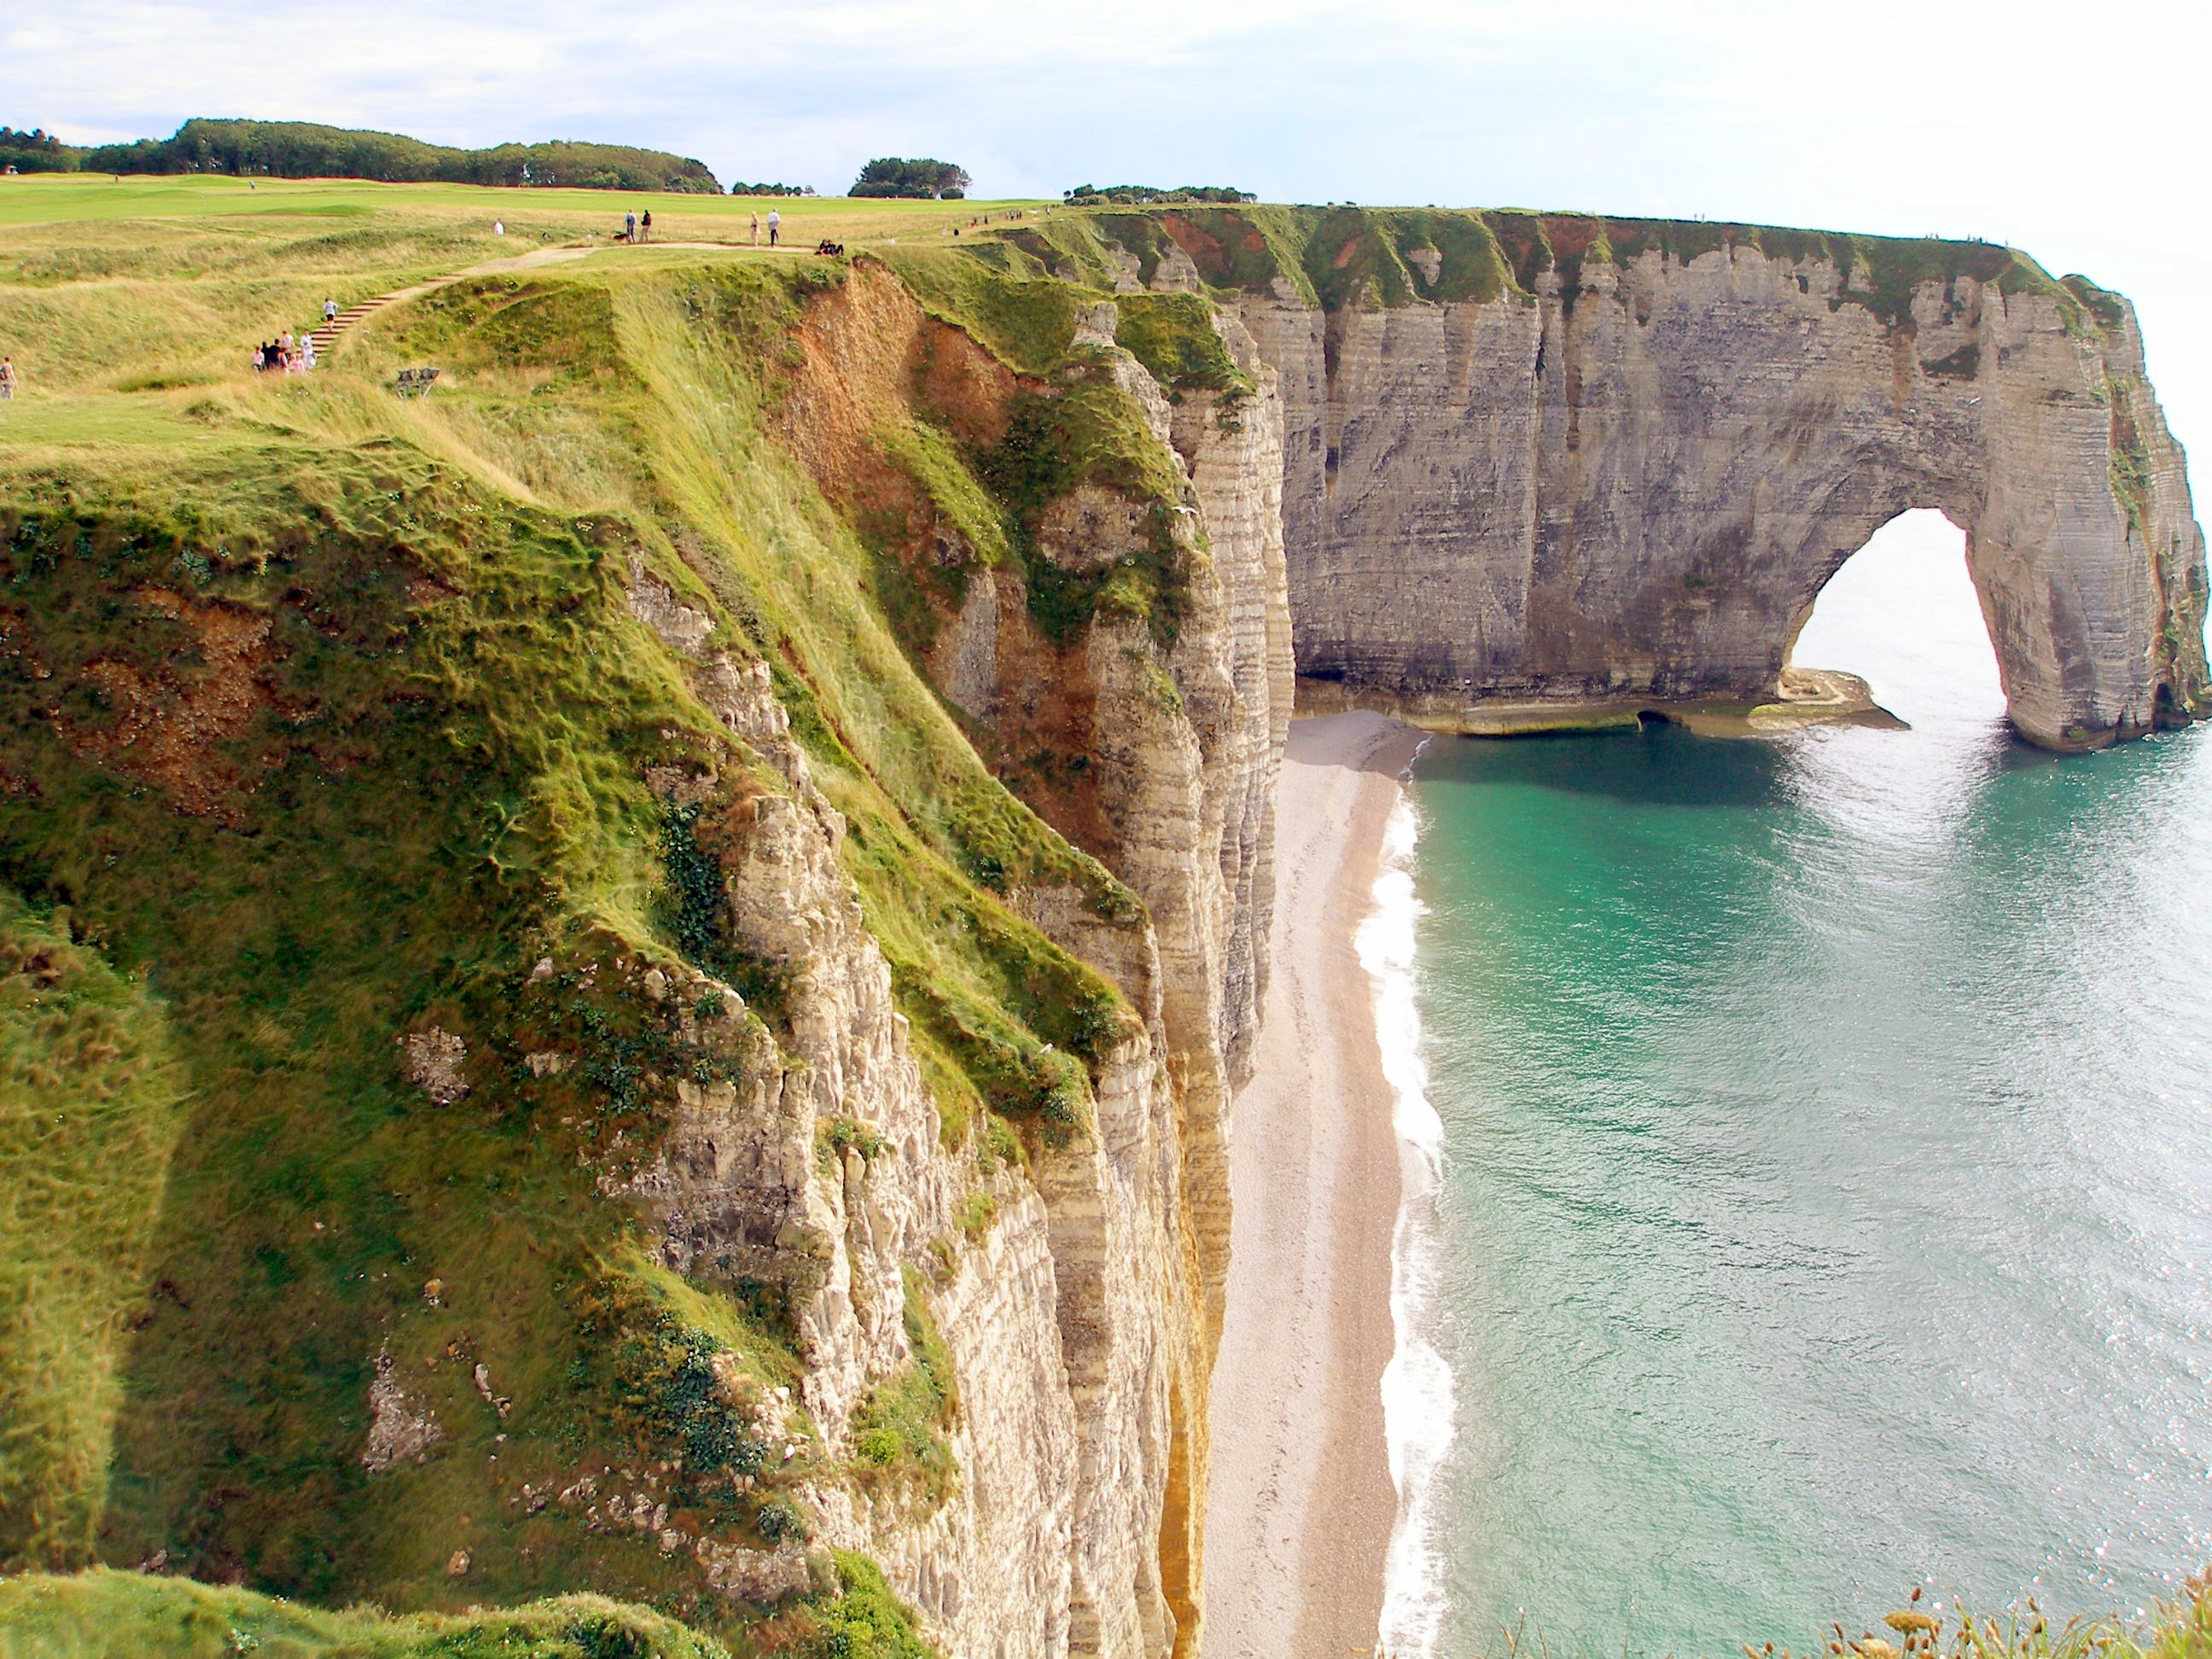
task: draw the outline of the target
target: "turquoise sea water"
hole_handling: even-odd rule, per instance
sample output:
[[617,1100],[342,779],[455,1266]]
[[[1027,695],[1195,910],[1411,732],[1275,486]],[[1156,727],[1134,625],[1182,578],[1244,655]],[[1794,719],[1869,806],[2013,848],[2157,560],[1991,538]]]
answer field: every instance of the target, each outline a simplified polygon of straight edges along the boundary
[[1825,594],[1798,659],[1864,672],[1911,732],[1832,729],[1777,741],[1711,742],[1662,727],[1639,735],[1432,745],[1416,772],[1417,1000],[1443,1169],[1428,1251],[1437,1291],[1420,1322],[1451,1370],[1454,1435],[1430,1492],[1428,1539],[1443,1607],[1436,1653],[1499,1653],[1511,1628],[1559,1653],[1734,1653],[1740,1641],[1808,1645],[1832,1618],[1856,1635],[1918,1583],[1992,1607],[2033,1593],[2046,1611],[2136,1610],[2212,1555],[2212,730],[2165,736],[2095,756],[2054,758],[2011,743],[1954,531],[1917,514],[1887,531]]

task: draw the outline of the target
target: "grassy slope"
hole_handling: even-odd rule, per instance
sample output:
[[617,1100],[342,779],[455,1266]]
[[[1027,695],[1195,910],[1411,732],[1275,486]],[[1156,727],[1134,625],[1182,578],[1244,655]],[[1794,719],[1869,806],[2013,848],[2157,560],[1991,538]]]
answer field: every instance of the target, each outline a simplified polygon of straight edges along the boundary
[[[648,1540],[516,1510],[517,1491],[747,1435],[685,1392],[698,1353],[722,1348],[765,1387],[790,1380],[794,1360],[774,1293],[682,1283],[644,1265],[626,1212],[595,1192],[593,1169],[650,1148],[658,1076],[759,1064],[769,1029],[685,1036],[634,994],[635,968],[679,955],[664,813],[641,781],[648,767],[720,768],[726,787],[782,787],[731,747],[623,601],[633,554],[719,623],[710,647],[769,658],[823,787],[851,823],[846,856],[910,1012],[951,1143],[992,1162],[1083,1085],[1079,1065],[1127,1019],[1113,990],[1017,919],[993,890],[1017,881],[1073,882],[1133,923],[1129,895],[999,787],[915,672],[875,599],[871,557],[763,434],[802,307],[836,270],[808,260],[645,250],[457,286],[378,319],[307,383],[241,375],[236,358],[273,308],[472,263],[491,239],[446,217],[380,215],[332,230],[317,220],[140,223],[10,232],[0,274],[0,342],[37,341],[32,389],[0,425],[0,876],[36,908],[22,919],[82,956],[174,1054],[182,1144],[143,1148],[116,1207],[143,1227],[161,1193],[143,1274],[124,1250],[89,1297],[76,1376],[109,1363],[118,1310],[131,1315],[108,1502],[96,1503],[106,1413],[68,1429],[74,1449],[17,1441],[24,1489],[77,1483],[76,1531],[115,1563],[145,1558],[327,1601],[367,1593],[434,1607],[590,1585],[677,1609],[751,1640]],[[445,1431],[423,1463],[370,1476],[356,1462],[380,1352]],[[906,1381],[869,1405],[893,1435],[853,1478],[943,1480],[931,1419],[950,1401]],[[468,1034],[470,1094],[441,1107],[400,1076],[398,1039],[433,1024]],[[742,1498],[688,1476],[670,1496],[726,1534],[766,1525],[776,1484]],[[449,368],[434,400],[402,403],[381,388],[392,365],[428,356]],[[586,1058],[567,1079],[533,1078],[523,1053],[550,1046]],[[28,1263],[35,1212],[9,1211],[0,1259]],[[502,1422],[469,1380],[478,1361],[516,1409]],[[64,1565],[86,1555],[40,1535],[22,1553]],[[540,954],[560,965],[550,985],[526,981]]]
[[104,1508],[125,1321],[141,1303],[152,1227],[177,1135],[183,1084],[160,1004],[144,981],[119,975],[94,951],[70,942],[69,918],[32,915],[11,896],[0,894],[0,1165],[8,1171],[0,1198],[0,1559],[81,1563],[92,1559],[94,1528]]
[[[98,1571],[73,1579],[36,1576],[0,1583],[0,1656],[7,1659],[120,1659],[157,1655],[175,1659],[229,1659],[244,1651],[283,1659],[723,1659],[720,1646],[664,1619],[590,1596],[566,1596],[497,1613],[393,1619],[372,1612],[322,1613],[238,1590]],[[2053,1629],[2032,1608],[2001,1618],[1909,1602],[1854,1639],[1838,1633],[1814,1637],[1807,1652],[1832,1659],[2206,1659],[2212,1655],[2212,1589],[2206,1575],[2191,1582],[2179,1597],[2135,1627],[2106,1620]],[[836,1603],[812,1603],[785,1616],[794,1639],[781,1650],[794,1659],[921,1659],[906,1620],[864,1565],[852,1563],[854,1589]]]
[[36,174],[0,179],[0,224],[81,223],[141,219],[274,218],[307,215],[341,221],[384,214],[434,215],[483,222],[501,217],[513,235],[547,222],[602,234],[627,211],[653,210],[656,238],[673,241],[699,232],[710,240],[744,237],[750,215],[776,210],[791,230],[785,240],[812,241],[825,234],[849,239],[934,234],[975,217],[1048,204],[1012,201],[927,202],[837,198],[751,198],[556,189],[505,190],[447,184],[387,184],[365,180],[243,179],[220,175],[132,176]]
[[266,1659],[460,1659],[462,1656],[526,1659],[726,1659],[726,1650],[669,1620],[592,1596],[569,1596],[493,1614],[392,1619],[372,1611],[327,1612],[283,1602],[249,1592],[111,1571],[96,1571],[73,1579],[34,1576],[0,1583],[0,1655],[8,1659],[123,1659],[123,1656],[161,1656],[163,1659],[230,1659],[248,1652]]
[[1332,309],[1354,303],[1392,307],[1427,300],[1487,300],[1501,293],[1527,295],[1553,270],[1569,289],[1585,262],[1623,262],[1652,252],[1680,262],[1728,246],[1751,247],[1783,260],[1831,259],[1849,274],[1839,303],[1864,305],[1892,327],[1910,330],[1909,302],[1916,284],[1968,276],[2049,295],[2080,321],[2094,316],[2023,252],[1984,243],[1877,237],[1747,224],[1652,220],[1520,210],[1259,206],[1097,210],[1060,215],[1041,229],[1079,258],[1071,229],[1085,218],[1135,256],[1146,282],[1172,247],[1188,254],[1207,284],[1222,290],[1265,292],[1278,283]]

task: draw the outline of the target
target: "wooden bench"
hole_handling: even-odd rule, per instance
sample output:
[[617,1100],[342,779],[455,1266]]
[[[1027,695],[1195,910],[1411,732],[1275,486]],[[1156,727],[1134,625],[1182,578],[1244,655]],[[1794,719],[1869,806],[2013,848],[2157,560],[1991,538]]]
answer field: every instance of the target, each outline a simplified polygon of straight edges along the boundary
[[417,368],[400,370],[394,383],[394,390],[401,396],[427,396],[441,373],[437,367]]

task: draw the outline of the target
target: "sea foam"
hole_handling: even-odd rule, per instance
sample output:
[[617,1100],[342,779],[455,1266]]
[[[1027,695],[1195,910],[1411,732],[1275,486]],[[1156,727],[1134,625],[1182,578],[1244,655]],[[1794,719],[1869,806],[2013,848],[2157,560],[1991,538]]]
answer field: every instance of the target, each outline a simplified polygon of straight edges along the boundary
[[1454,1397],[1450,1369],[1425,1334],[1436,1298],[1441,1248],[1432,1223],[1443,1126],[1428,1098],[1414,973],[1417,927],[1424,909],[1415,893],[1413,863],[1419,837],[1419,819],[1402,791],[1386,824],[1381,872],[1371,890],[1374,908],[1355,933],[1356,952],[1370,979],[1382,1067],[1394,1097],[1393,1120],[1400,1150],[1401,1201],[1393,1235],[1391,1302],[1396,1343],[1381,1382],[1389,1464],[1399,1509],[1388,1551],[1384,1600],[1377,1630],[1379,1650],[1395,1655],[1425,1656],[1432,1654],[1447,1605],[1431,1504],[1431,1482],[1452,1439]]

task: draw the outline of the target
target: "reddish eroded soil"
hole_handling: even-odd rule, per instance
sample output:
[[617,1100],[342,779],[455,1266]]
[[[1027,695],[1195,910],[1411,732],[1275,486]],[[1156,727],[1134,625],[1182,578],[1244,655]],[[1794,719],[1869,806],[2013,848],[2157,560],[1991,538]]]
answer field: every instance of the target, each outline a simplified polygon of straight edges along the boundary
[[194,635],[189,667],[182,653],[154,673],[112,658],[94,659],[80,671],[79,683],[97,691],[108,706],[109,718],[99,723],[64,717],[55,722],[62,741],[77,758],[112,769],[162,789],[179,811],[236,828],[244,821],[240,795],[252,788],[244,772],[216,745],[245,735],[275,701],[263,675],[275,658],[268,645],[271,623],[267,617],[222,603],[202,604],[160,587],[136,589],[132,599],[152,612],[186,625]]
[[833,496],[843,498],[859,474],[884,467],[872,436],[885,420],[917,413],[943,423],[962,444],[987,447],[999,441],[1016,386],[1015,375],[965,334],[929,317],[902,284],[878,265],[857,261],[845,282],[812,301],[797,332],[804,359],[787,384],[777,419],[777,434]]
[[[941,643],[954,612],[941,587],[926,579],[957,538],[917,483],[884,455],[875,436],[888,423],[917,418],[942,426],[964,449],[986,450],[1000,441],[1019,382],[1013,373],[962,331],[930,318],[903,285],[881,268],[861,260],[842,285],[814,300],[797,332],[803,359],[787,384],[775,422],[775,434],[850,520],[898,558],[938,612]],[[998,580],[997,695],[993,720],[963,721],[985,761],[1006,784],[1072,842],[1097,854],[1110,854],[1111,839],[1098,811],[1089,756],[1094,752],[1095,696],[1079,641],[1064,652],[1053,647],[1032,626],[1018,568],[995,573],[971,568],[969,581]],[[941,685],[941,665],[909,640],[910,654]]]

